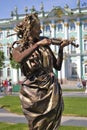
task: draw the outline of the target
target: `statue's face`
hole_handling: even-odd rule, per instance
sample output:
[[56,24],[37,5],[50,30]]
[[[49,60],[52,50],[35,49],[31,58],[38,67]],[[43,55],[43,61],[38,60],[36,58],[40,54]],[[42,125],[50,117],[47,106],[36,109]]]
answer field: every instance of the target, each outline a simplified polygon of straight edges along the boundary
[[40,33],[40,23],[38,22],[39,23],[35,23],[32,28],[31,31],[31,35],[32,33],[33,38],[37,38],[38,40]]

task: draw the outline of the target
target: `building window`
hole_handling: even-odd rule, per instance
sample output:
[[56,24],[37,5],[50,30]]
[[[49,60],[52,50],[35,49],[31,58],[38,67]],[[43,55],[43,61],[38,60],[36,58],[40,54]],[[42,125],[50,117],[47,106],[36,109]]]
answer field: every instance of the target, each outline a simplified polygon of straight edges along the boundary
[[0,38],[2,38],[3,33],[1,31],[0,34]]
[[21,76],[24,76],[22,72],[21,70]]
[[75,31],[75,23],[70,23],[70,31]]
[[7,55],[9,58],[10,54],[10,47],[7,47]]
[[[76,53],[76,47],[71,45],[71,53]],[[76,41],[74,40],[71,42],[76,43]]]
[[11,73],[11,72],[10,68],[7,68],[7,76],[10,77]]
[[87,73],[87,63],[85,66],[85,73]]
[[77,67],[76,63],[73,63],[72,66],[72,76],[76,76],[77,74]]
[[84,40],[84,51],[87,51],[87,40]]
[[56,27],[56,29],[58,32],[63,31],[63,27],[62,24],[58,24]]
[[3,69],[0,68],[0,77],[3,77]]
[[83,29],[86,30],[87,30],[87,23],[84,23],[83,25]]
[[7,37],[10,33],[9,30],[8,32],[7,30]]
[[46,32],[49,32],[50,30],[50,26],[48,25],[46,25]]
[[3,51],[3,47],[0,47],[0,51]]

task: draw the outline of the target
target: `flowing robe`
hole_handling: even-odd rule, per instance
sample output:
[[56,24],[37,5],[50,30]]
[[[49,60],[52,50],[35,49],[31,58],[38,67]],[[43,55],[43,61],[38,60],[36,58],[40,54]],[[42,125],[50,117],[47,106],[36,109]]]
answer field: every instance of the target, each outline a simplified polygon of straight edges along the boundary
[[21,69],[26,78],[23,82],[22,85],[20,93],[20,98],[22,106],[23,112],[28,121],[29,129],[30,130],[54,130],[58,129],[59,126],[61,121],[61,117],[63,109],[63,104],[62,93],[60,85],[58,82],[58,80],[55,75],[53,71],[53,58],[54,58],[50,48],[46,46],[42,47],[40,47],[34,50],[34,52],[30,55],[23,59],[21,63]]

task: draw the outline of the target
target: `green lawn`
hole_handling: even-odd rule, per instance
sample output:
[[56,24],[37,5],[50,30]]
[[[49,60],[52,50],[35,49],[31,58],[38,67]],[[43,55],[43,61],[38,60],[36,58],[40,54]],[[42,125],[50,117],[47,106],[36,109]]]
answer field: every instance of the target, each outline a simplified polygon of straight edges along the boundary
[[0,121],[0,130],[28,130],[28,128],[27,124],[17,124],[5,123],[1,123]]
[[0,98],[0,107],[6,108],[8,110],[14,113],[21,114],[22,114],[21,104],[20,101],[19,96],[6,96],[2,98]]
[[[64,97],[64,110],[63,115],[72,115],[79,116],[83,116],[87,117],[87,97]],[[22,112],[20,100],[18,96],[6,96],[2,98],[0,98],[0,106],[5,108],[10,111],[14,113],[22,114]]]
[[62,91],[65,92],[84,92],[85,90],[83,88],[79,89],[64,89],[63,87]]
[[61,130],[87,130],[87,128],[83,127],[70,126],[62,126],[58,129]]
[[[27,124],[17,124],[5,123],[1,123],[0,121],[0,130],[28,130],[28,128]],[[61,130],[87,130],[87,128],[83,127],[79,127],[71,126],[62,126],[58,129]]]
[[63,114],[66,115],[80,116],[82,116],[87,117],[87,97],[64,97],[64,103],[65,105]]
[[[64,102],[65,106],[64,110],[63,115],[69,115],[82,116],[86,116],[87,118],[87,97],[64,97]],[[21,105],[20,100],[18,96],[4,96],[6,97],[0,98],[0,107],[3,107],[10,111],[14,113],[23,114],[21,109]],[[28,130],[28,128],[27,124],[17,124],[9,123],[11,124],[7,123],[0,123],[0,130]],[[87,128],[83,127],[66,126],[65,126],[62,126],[58,129],[61,130],[87,130]]]

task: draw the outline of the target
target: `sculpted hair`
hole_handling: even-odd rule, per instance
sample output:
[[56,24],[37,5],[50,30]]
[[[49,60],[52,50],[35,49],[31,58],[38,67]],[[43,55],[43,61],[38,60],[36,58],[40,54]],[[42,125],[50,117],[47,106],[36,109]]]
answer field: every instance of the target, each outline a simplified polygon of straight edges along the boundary
[[25,15],[27,16],[24,18],[22,22],[21,22],[17,25],[16,26],[14,29],[14,31],[18,32],[17,33],[17,36],[25,42],[28,41],[28,37],[33,35],[31,29],[32,31],[32,29],[35,25],[39,26],[37,25],[41,26],[39,24],[40,22],[38,17],[36,13],[32,14]]

